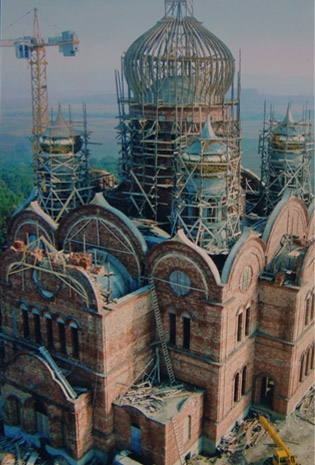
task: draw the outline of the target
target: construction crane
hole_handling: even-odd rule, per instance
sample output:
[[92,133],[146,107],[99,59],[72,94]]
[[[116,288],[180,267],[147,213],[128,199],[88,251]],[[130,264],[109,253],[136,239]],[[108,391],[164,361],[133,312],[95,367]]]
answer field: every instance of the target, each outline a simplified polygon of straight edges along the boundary
[[277,447],[275,448],[272,459],[272,465],[300,465],[298,462],[296,457],[290,450],[282,440],[268,421],[263,415],[258,415],[258,419],[260,423],[268,433],[273,440]]
[[32,111],[32,125],[33,153],[36,154],[38,147],[38,138],[48,124],[49,120],[48,99],[46,47],[58,46],[61,53],[65,56],[74,56],[78,50],[79,41],[77,35],[72,31],[63,31],[60,36],[49,38],[46,42],[42,38],[39,23],[37,7],[33,9],[33,35],[21,37],[16,39],[0,40],[0,46],[8,47],[15,46],[16,58],[21,59],[25,59],[29,61],[31,74],[31,89]]

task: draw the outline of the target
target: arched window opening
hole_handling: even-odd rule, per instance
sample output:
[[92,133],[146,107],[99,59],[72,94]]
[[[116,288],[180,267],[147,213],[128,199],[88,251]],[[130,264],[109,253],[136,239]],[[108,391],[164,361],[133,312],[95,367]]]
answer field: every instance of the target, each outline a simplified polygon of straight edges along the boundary
[[309,322],[311,311],[312,300],[310,295],[309,295],[306,300],[305,313],[305,324],[306,326]]
[[184,316],[183,319],[183,348],[189,350],[190,348],[190,319],[188,316]]
[[47,349],[52,350],[54,349],[53,330],[53,322],[50,315],[46,314],[48,315],[45,315],[46,336]]
[[250,315],[251,313],[249,305],[246,309],[245,326],[245,334],[246,336],[249,335],[250,331]]
[[26,306],[25,305],[21,305],[22,316],[23,332],[23,337],[26,339],[30,339],[30,332],[29,315],[28,310]]
[[239,392],[239,390],[240,376],[238,372],[235,376],[234,383],[234,402],[238,402],[240,397]]
[[172,345],[176,346],[176,314],[171,312],[169,314],[169,343]]
[[61,353],[66,354],[66,335],[65,326],[63,320],[59,319],[58,320],[58,326],[59,342],[59,346]]
[[261,387],[261,404],[271,409],[273,408],[273,402],[275,386],[274,380],[266,376],[262,378]]
[[79,358],[79,332],[78,328],[75,323],[71,323],[70,325],[71,331],[71,348],[73,357],[78,358]]
[[33,311],[33,315],[34,329],[35,342],[38,344],[42,344],[41,327],[41,322],[40,315],[35,311]]
[[241,394],[244,395],[246,394],[247,378],[247,368],[246,365],[243,369],[242,376],[242,381]]
[[239,343],[242,339],[243,323],[243,315],[241,312],[238,316],[237,334],[237,340]]
[[310,351],[308,350],[306,355],[305,366],[305,376],[308,376],[310,368]]
[[300,374],[299,381],[302,382],[304,377],[305,367],[305,356],[304,353],[301,359],[300,366]]
[[49,422],[47,412],[45,406],[40,402],[36,402],[34,405],[35,414],[36,418],[36,430],[38,434],[42,437],[50,438],[49,437]]

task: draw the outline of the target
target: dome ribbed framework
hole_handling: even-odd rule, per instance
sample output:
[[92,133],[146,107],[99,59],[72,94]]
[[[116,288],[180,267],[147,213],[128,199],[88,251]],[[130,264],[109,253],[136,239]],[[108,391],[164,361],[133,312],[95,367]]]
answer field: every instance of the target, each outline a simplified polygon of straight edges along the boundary
[[164,18],[148,31],[142,35],[129,47],[124,58],[124,71],[126,79],[136,101],[143,101],[147,103],[155,103],[159,101],[166,104],[220,103],[231,86],[233,81],[235,67],[233,55],[225,44],[193,17],[175,17],[169,16]]

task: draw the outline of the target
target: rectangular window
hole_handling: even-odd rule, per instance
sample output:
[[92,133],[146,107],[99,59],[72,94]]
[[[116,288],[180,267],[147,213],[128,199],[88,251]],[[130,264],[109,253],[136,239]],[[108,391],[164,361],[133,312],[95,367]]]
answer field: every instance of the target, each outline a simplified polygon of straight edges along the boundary
[[190,349],[190,318],[188,317],[183,317],[183,348],[188,349]]
[[173,313],[169,313],[169,343],[175,346],[176,344],[176,315]]

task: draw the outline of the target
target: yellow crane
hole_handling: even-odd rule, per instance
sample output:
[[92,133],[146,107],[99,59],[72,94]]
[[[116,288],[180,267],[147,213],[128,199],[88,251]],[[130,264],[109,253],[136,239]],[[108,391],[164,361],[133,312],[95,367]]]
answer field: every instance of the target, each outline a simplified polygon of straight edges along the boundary
[[295,455],[294,455],[276,432],[272,426],[268,421],[263,415],[258,415],[258,419],[260,423],[268,433],[273,440],[277,447],[275,448],[272,459],[272,465],[300,465]]
[[32,36],[25,36],[14,39],[0,40],[0,46],[9,47],[15,47],[16,57],[19,59],[27,59],[30,65],[31,79],[32,122],[33,148],[34,155],[38,149],[38,138],[48,124],[49,119],[48,102],[47,73],[46,47],[58,46],[61,53],[65,56],[74,56],[78,50],[79,41],[77,35],[72,31],[63,31],[60,36],[49,38],[45,42],[42,38],[39,25],[38,12],[37,8],[33,9],[33,32]]

